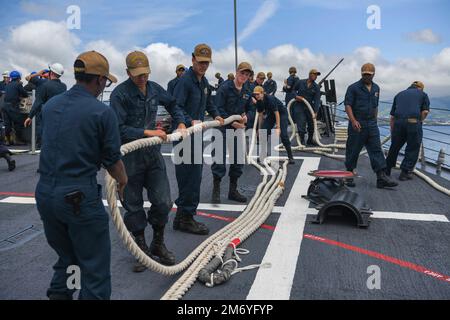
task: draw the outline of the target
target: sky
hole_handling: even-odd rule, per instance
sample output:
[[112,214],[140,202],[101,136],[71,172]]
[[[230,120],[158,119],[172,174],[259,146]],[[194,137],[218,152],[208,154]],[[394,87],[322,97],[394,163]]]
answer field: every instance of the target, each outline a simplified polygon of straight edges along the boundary
[[[364,62],[373,62],[377,68],[375,80],[381,87],[381,97],[387,100],[416,80],[424,81],[428,94],[438,97],[450,95],[450,26],[448,22],[450,0],[370,0],[237,0],[239,61],[249,61],[256,71],[271,71],[280,88],[290,66],[297,66],[300,78],[306,78],[310,68],[317,68],[324,74],[343,57],[344,61],[333,75],[337,83],[338,96],[342,98],[348,85],[358,80],[360,67]],[[67,68],[62,80],[70,85],[74,83],[72,69],[73,61],[79,53],[88,50],[96,50],[104,54],[110,62],[112,71],[122,81],[126,79],[125,66],[125,55],[132,50],[143,50],[149,57],[152,71],[151,78],[165,87],[168,81],[175,76],[175,66],[180,63],[190,66],[190,54],[197,43],[207,43],[213,48],[213,63],[207,73],[210,82],[215,83],[214,74],[220,71],[223,76],[234,70],[234,29],[232,0],[158,0],[136,1],[103,0],[93,1],[80,0],[14,1],[0,0],[2,9],[0,15],[0,70],[17,70],[27,73],[41,69],[50,63],[60,62]],[[80,10],[79,19],[73,19],[73,6]],[[374,18],[373,4],[378,15]]]

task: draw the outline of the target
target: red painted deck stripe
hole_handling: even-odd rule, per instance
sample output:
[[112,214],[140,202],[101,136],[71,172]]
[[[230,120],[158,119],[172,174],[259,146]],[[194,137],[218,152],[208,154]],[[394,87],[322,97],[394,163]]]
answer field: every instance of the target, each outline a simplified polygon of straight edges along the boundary
[[[197,210],[197,215],[215,219],[224,221],[231,222],[235,220],[237,218],[227,217],[226,217],[214,214],[198,211]],[[259,227],[262,228],[273,231],[276,228],[273,226],[264,224]],[[171,210],[176,212],[176,210],[178,209],[174,208]]]
[[432,277],[436,279],[450,283],[450,277],[434,271],[428,269],[422,266],[409,262],[402,260],[389,256],[373,251],[368,250],[336,241],[316,236],[309,234],[304,234],[304,238],[320,242],[339,247],[373,257],[377,259],[392,263],[415,271]]
[[33,193],[26,193],[10,192],[0,192],[0,196],[4,195],[5,196],[10,196],[27,197],[33,197],[36,195]]

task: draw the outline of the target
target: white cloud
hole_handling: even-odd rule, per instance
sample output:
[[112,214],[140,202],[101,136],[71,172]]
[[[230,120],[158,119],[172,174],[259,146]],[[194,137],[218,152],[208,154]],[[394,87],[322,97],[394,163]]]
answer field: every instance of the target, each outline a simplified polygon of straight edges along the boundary
[[407,34],[407,37],[411,40],[416,42],[434,44],[440,43],[442,41],[440,36],[434,33],[432,29],[425,29],[414,32]]
[[[0,64],[0,71],[16,69],[24,73],[43,68],[52,62],[60,62],[65,66],[66,72],[62,80],[70,86],[74,83],[72,69],[73,61],[80,52],[87,50],[96,50],[104,54],[110,62],[111,72],[117,75],[122,82],[126,79],[125,58],[129,51],[136,49],[147,53],[152,71],[150,79],[166,87],[168,81],[174,77],[176,64],[182,63],[189,67],[191,60],[191,53],[165,43],[151,43],[143,48],[131,48],[127,51],[120,50],[113,43],[102,40],[81,44],[79,39],[67,30],[64,23],[57,23],[46,21],[33,21],[11,30],[8,37],[0,40],[0,47],[5,48]],[[375,81],[381,86],[381,99],[388,100],[399,91],[405,89],[414,79],[423,81],[430,96],[448,96],[450,91],[450,47],[445,48],[430,58],[406,58],[391,62],[384,59],[381,50],[373,47],[360,47],[344,55],[345,60],[330,77],[336,80],[339,99],[343,97],[347,86],[360,78],[360,66],[366,62],[373,62],[376,67]],[[306,77],[310,68],[318,68],[323,76],[343,57],[314,52],[307,48],[300,48],[288,43],[272,48],[266,52],[257,51],[247,51],[240,46],[238,50],[239,61],[247,61],[251,63],[255,71],[272,72],[281,90],[282,82],[288,75],[288,67],[296,66],[302,79]],[[234,47],[230,46],[219,50],[213,49],[213,63],[210,67],[207,75],[211,83],[215,83],[214,72],[220,72],[223,76],[234,71]],[[283,98],[281,92],[278,97]]]
[[279,5],[278,0],[266,0],[259,8],[256,13],[252,19],[244,29],[240,35],[239,34],[238,41],[240,42],[246,39],[265,23],[270,17],[272,17],[277,10]]
[[16,69],[23,73],[27,73],[34,70],[39,70],[47,67],[49,63],[59,62],[66,67],[72,64],[77,54],[76,47],[80,44],[80,40],[66,28],[65,22],[53,22],[45,20],[39,20],[26,23],[10,30],[9,37],[2,40],[2,58],[0,64],[3,69]]

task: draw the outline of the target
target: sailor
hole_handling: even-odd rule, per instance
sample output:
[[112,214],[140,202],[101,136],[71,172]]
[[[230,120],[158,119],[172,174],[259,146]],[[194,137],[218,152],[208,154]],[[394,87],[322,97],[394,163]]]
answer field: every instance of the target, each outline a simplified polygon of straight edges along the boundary
[[0,119],[3,120],[4,116],[3,117],[4,99],[4,95],[6,86],[9,82],[10,81],[9,76],[10,72],[8,71],[4,71],[2,74],[3,79],[4,80],[0,81]]
[[268,80],[265,82],[263,87],[265,91],[266,94],[275,96],[277,89],[277,85],[276,81],[272,79],[272,72],[268,72],[267,75]]
[[[6,85],[5,89],[4,106],[3,111],[4,115],[6,143],[7,145],[18,144],[25,144],[23,137],[23,126],[26,115],[20,112],[19,105],[22,98],[28,97],[28,94],[22,86],[21,75],[18,71],[12,71],[10,74],[10,82]],[[12,131],[13,127],[15,130],[16,136],[19,136],[23,139],[16,139],[14,142],[11,136]]]
[[[363,147],[365,147],[369,155],[371,166],[377,177],[376,188],[393,187],[399,185],[395,182],[390,180],[385,174],[386,162],[381,147],[379,129],[377,123],[378,105],[380,90],[379,86],[373,82],[375,71],[375,67],[372,63],[367,63],[362,66],[361,70],[362,78],[348,87],[345,96],[345,109],[349,118],[348,133],[348,137],[346,145],[346,152],[345,165],[348,171],[352,171],[356,168],[359,155]],[[346,183],[350,188],[355,186],[353,179],[347,179]]]
[[218,82],[215,86],[216,91],[221,85],[224,81],[224,79],[222,78],[220,73],[218,71],[215,75],[215,77],[218,81]]
[[[168,221],[168,217],[173,205],[170,194],[170,186],[163,157],[160,151],[160,144],[134,151],[124,156],[123,160],[129,180],[124,192],[124,206],[126,210],[124,221],[128,229],[132,233],[137,244],[146,254],[158,260],[162,265],[175,265],[175,256],[166,247],[164,241],[164,230]],[[166,133],[162,130],[156,129],[156,118],[158,106],[161,105],[165,107],[180,130],[186,129],[182,110],[176,106],[176,99],[155,82],[149,80],[150,68],[148,58],[143,52],[135,51],[127,54],[126,61],[128,79],[117,86],[113,91],[110,98],[111,106],[116,113],[118,120],[122,145],[146,137],[159,137],[166,141]],[[153,228],[153,238],[150,247],[146,246],[145,231],[148,222]],[[147,215],[144,209],[143,190],[146,190],[151,207]],[[145,270],[144,266],[138,263],[132,269],[137,273]]]
[[[263,72],[259,72],[256,77],[256,79],[252,78],[254,77],[254,73],[252,70],[252,74],[251,74],[249,79],[244,85],[249,92],[252,93],[255,87],[259,85],[260,86],[262,86],[265,79],[265,75]],[[253,129],[254,123],[256,116],[256,108],[254,104],[249,104],[246,113],[247,121],[246,125],[246,129]]]
[[48,78],[44,78],[44,74],[48,74],[50,70],[46,69],[44,69],[37,72],[33,71],[28,75],[25,78],[28,82],[26,86],[24,88],[28,91],[36,90],[46,82],[47,82]]
[[60,81],[60,77],[64,74],[64,70],[63,66],[59,63],[54,63],[49,66],[49,80],[42,83],[36,90],[36,97],[27,119],[23,122],[25,127],[29,126],[32,122],[32,118],[36,117],[37,121],[36,126],[36,139],[38,147],[41,143],[41,114],[42,106],[51,98],[66,91],[68,86]]
[[248,79],[253,72],[252,67],[248,62],[241,62],[238,66],[236,72],[236,78],[232,81],[225,82],[218,90],[216,96],[216,105],[222,117],[226,118],[233,115],[241,115],[243,120],[234,122],[221,128],[223,145],[222,153],[223,157],[218,163],[214,162],[211,167],[213,176],[213,180],[212,203],[220,203],[220,187],[221,179],[226,175],[227,132],[240,130],[242,132],[236,134],[230,147],[234,151],[229,153],[235,155],[232,159],[230,158],[229,174],[230,182],[229,186],[228,199],[243,203],[247,201],[246,197],[239,193],[237,189],[237,180],[242,176],[245,159],[245,151],[238,151],[239,137],[240,133],[245,138],[245,132],[243,132],[247,118],[245,114],[251,103],[252,91],[250,91],[250,87],[245,85]]
[[293,66],[289,68],[288,73],[289,71],[289,76],[285,81],[285,83],[283,87],[283,91],[286,93],[285,97],[285,101],[286,107],[290,101],[295,98],[296,94],[295,93],[295,89],[299,80],[299,79],[296,75],[297,71],[296,67]]
[[[206,110],[212,118],[217,120],[223,125],[224,121],[211,99],[211,92],[205,74],[211,62],[212,50],[207,44],[199,44],[195,48],[192,54],[192,65],[180,79],[174,91],[178,106],[184,110],[185,122],[187,127],[203,122],[205,115]],[[173,229],[189,233],[204,235],[208,234],[209,230],[205,224],[199,222],[194,219],[199,202],[203,163],[203,157],[201,157],[201,163],[195,163],[194,153],[199,153],[203,156],[203,145],[198,146],[194,141],[194,134],[191,137],[190,163],[183,163],[175,165],[179,194],[175,202],[177,206],[177,212],[173,224]],[[181,142],[174,142],[175,146]]]
[[257,86],[253,91],[253,102],[255,103],[259,117],[259,127],[265,130],[270,134],[275,125],[276,134],[281,137],[282,142],[288,155],[289,164],[295,164],[292,153],[290,140],[288,134],[288,115],[286,107],[279,99],[272,95],[266,94],[262,86]]
[[173,95],[173,92],[175,87],[178,82],[179,78],[182,76],[185,71],[185,66],[182,64],[178,64],[175,71],[176,72],[176,76],[174,79],[170,80],[167,86],[167,92],[171,95]]
[[111,274],[110,270],[111,250],[108,215],[103,205],[101,187],[97,182],[96,176],[102,165],[118,183],[118,190],[121,198],[127,179],[120,151],[120,138],[116,115],[111,108],[96,99],[106,87],[117,79],[109,73],[109,64],[104,56],[94,50],[78,55],[74,63],[74,71],[76,83],[71,89],[50,99],[42,108],[43,139],[39,166],[40,178],[36,188],[36,201],[38,210],[43,223],[46,239],[58,256],[58,260],[54,266],[54,274],[46,295],[51,299],[70,300],[75,290],[67,288],[68,278],[75,273],[70,267],[77,266],[81,282],[81,289],[78,299],[109,299],[111,294]]
[[398,153],[406,142],[405,155],[400,166],[401,170],[399,180],[403,181],[412,179],[412,172],[418,159],[420,146],[422,141],[422,123],[429,113],[430,103],[427,93],[423,92],[424,88],[424,84],[420,81],[414,81],[409,88],[399,93],[395,96],[390,114],[391,144],[386,161],[387,165],[387,174],[390,175],[392,168],[396,166]]
[[[305,136],[306,132],[308,132],[308,138],[306,145],[311,146],[317,146],[313,139],[314,133],[314,126],[313,119],[316,119],[321,104],[320,95],[320,87],[316,82],[317,76],[322,74],[315,69],[311,69],[309,73],[308,79],[299,80],[294,90],[296,95],[295,97],[296,101],[291,108],[293,117],[296,124],[302,145],[305,145]],[[312,115],[309,109],[302,99],[307,100],[313,109],[314,114]]]
[[7,162],[9,171],[13,171],[15,169],[16,165],[15,160],[11,159],[12,153],[5,145],[4,142],[4,126],[2,118],[0,116],[0,158],[4,158]]
[[258,86],[263,86],[264,84],[264,80],[265,82],[266,77],[264,72],[258,72],[256,78],[255,83],[255,87]]
[[10,74],[9,71],[4,71],[2,74],[3,79],[4,80],[0,81],[0,97],[4,94],[6,86],[9,82],[10,81],[9,74]]

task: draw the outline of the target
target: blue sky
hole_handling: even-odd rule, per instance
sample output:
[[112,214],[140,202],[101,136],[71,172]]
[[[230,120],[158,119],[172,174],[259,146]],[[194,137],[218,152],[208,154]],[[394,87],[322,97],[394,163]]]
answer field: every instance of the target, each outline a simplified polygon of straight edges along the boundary
[[[405,57],[430,57],[450,44],[450,24],[447,19],[450,8],[450,2],[443,0],[419,1],[415,0],[379,1],[350,0],[344,1],[318,0],[274,0],[273,12],[254,32],[239,44],[248,51],[257,50],[265,51],[278,45],[290,43],[300,48],[308,48],[315,53],[332,54],[336,55],[348,53],[361,46],[371,46],[379,48],[386,59],[393,60]],[[188,53],[197,42],[206,42],[216,49],[227,47],[233,40],[233,0],[214,1],[200,0],[159,0],[127,2],[116,0],[84,1],[63,1],[49,0],[47,1],[2,1],[2,13],[0,13],[0,27],[4,31],[31,20],[45,19],[55,21],[66,20],[66,7],[75,4],[81,8],[81,29],[73,31],[84,43],[100,39],[111,41],[119,48],[125,49],[135,46],[145,46],[152,42],[163,42],[181,48]],[[238,0],[238,31],[242,32],[258,11],[264,1],[250,0]],[[366,26],[367,15],[366,10],[370,4],[377,4],[381,10],[381,30],[368,30]],[[440,43],[428,43],[413,41],[406,35],[425,29],[431,29],[440,39]]]
[[[361,64],[372,61],[377,67],[376,81],[382,84],[382,97],[388,99],[417,79],[424,81],[429,92],[436,96],[450,96],[450,24],[448,20],[450,9],[450,0],[238,0],[238,30],[240,51],[239,60],[249,61],[257,71],[272,72],[276,81],[281,84],[286,77],[289,66],[297,66],[299,77],[305,77],[309,69],[316,68],[325,73],[343,56],[345,62],[332,74],[337,81],[338,95],[343,95],[347,86],[358,79]],[[58,61],[67,68],[66,82],[73,82],[70,65],[79,53],[86,50],[96,50],[104,53],[110,62],[111,69],[122,82],[126,77],[124,64],[126,53],[139,48],[149,56],[153,72],[151,78],[164,86],[174,75],[174,67],[179,63],[190,64],[190,52],[197,43],[206,42],[213,48],[213,62],[208,71],[207,77],[214,82],[214,72],[220,72],[224,75],[234,71],[234,57],[233,0],[154,0],[125,2],[121,0],[47,0],[37,1],[23,0],[15,1],[1,0],[0,24],[1,70],[18,70],[25,73],[45,67],[50,63]],[[65,22],[70,15],[65,11],[71,5],[77,5],[81,11],[81,30],[68,30]],[[366,23],[371,14],[366,11],[373,3],[381,9],[381,29],[369,30]]]

